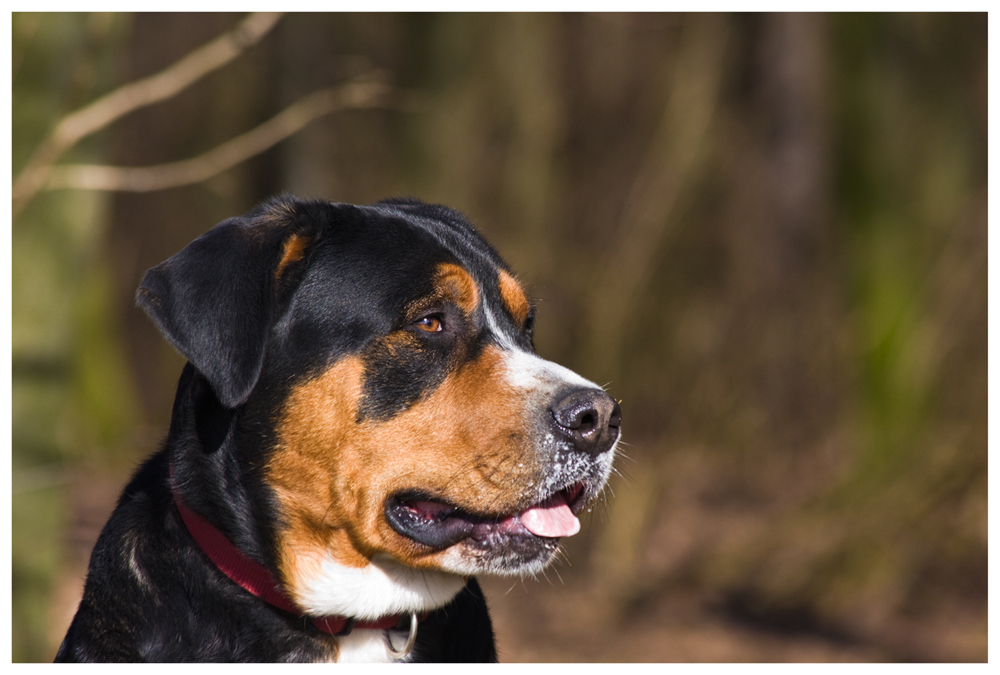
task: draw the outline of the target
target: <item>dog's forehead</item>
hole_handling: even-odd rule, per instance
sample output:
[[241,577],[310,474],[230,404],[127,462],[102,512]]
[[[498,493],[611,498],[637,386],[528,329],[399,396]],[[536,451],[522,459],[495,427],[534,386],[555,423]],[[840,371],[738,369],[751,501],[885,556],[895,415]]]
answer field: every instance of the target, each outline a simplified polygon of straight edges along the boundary
[[437,212],[438,217],[414,216],[412,225],[422,229],[432,236],[438,244],[456,257],[466,272],[472,277],[483,292],[484,311],[491,320],[492,329],[499,334],[507,331],[495,319],[496,310],[503,308],[513,319],[517,327],[522,327],[530,312],[530,302],[522,286],[509,270],[505,262],[477,231],[460,215],[445,208]]
[[469,272],[480,286],[491,286],[497,283],[498,272],[506,267],[504,261],[469,222],[456,212],[440,207],[411,204],[398,205],[389,203],[370,207],[373,213],[384,222],[415,232],[426,242],[428,252],[435,249],[440,255],[451,257]]
[[[311,282],[336,295],[345,295],[356,303],[362,301],[377,305],[383,316],[400,315],[413,300],[439,292],[444,282],[464,277],[470,283],[475,285],[477,302],[486,306],[483,311],[510,314],[518,325],[523,323],[530,309],[530,303],[523,289],[500,256],[462,216],[452,210],[420,204],[397,204],[389,203],[356,208],[359,216],[348,230],[330,238],[310,272]],[[342,229],[342,224],[334,223],[331,228]]]
[[[361,351],[372,340],[401,329],[420,312],[444,308],[441,304],[457,306],[479,333],[480,339],[510,348],[534,351],[523,331],[531,307],[527,296],[502,259],[464,218],[452,210],[420,204],[359,206],[332,204],[324,208],[320,236],[309,253],[308,266],[284,317],[274,326],[283,357],[301,364],[304,372]],[[286,251],[286,257],[304,256],[297,247]]]

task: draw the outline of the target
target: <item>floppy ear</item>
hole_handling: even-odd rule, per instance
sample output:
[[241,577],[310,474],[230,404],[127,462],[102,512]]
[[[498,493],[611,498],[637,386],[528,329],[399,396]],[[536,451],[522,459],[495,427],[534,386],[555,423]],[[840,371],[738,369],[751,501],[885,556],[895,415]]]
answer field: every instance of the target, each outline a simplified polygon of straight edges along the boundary
[[267,338],[277,312],[277,294],[299,274],[290,274],[290,268],[301,265],[314,238],[293,223],[293,205],[283,201],[279,208],[285,212],[278,217],[278,207],[262,215],[229,219],[219,224],[175,255],[146,273],[136,295],[137,304],[150,316],[164,336],[208,380],[221,403],[231,409],[245,402],[256,383],[262,369]]

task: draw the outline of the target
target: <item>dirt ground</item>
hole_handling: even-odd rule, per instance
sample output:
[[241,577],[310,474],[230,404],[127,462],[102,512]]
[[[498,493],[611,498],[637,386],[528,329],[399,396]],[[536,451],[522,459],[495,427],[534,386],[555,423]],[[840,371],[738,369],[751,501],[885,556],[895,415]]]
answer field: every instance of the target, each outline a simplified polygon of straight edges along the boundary
[[677,592],[659,596],[651,605],[627,616],[617,616],[600,603],[599,596],[586,582],[561,584],[558,580],[531,582],[490,579],[481,581],[490,602],[502,662],[730,663],[791,662],[824,663],[853,662],[946,662],[985,661],[986,640],[973,638],[975,617],[966,617],[962,620],[900,624],[894,631],[866,636],[838,628],[792,625],[744,615],[729,603],[692,592]]

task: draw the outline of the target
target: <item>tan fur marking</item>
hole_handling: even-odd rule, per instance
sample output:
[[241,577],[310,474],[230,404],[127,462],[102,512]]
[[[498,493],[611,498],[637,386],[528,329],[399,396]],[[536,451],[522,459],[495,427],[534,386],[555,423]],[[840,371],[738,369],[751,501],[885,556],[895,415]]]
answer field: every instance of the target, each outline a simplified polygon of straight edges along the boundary
[[475,281],[465,269],[455,264],[446,263],[439,266],[435,284],[443,296],[456,304],[467,315],[471,315],[478,303],[479,293]]
[[[317,551],[328,551],[339,564],[360,568],[369,561],[345,540],[346,526],[352,514],[339,508],[346,501],[337,497],[343,489],[348,495],[354,489],[338,479],[337,465],[342,439],[348,438],[354,425],[362,381],[363,365],[357,357],[340,362],[320,377],[298,388],[289,400],[284,423],[280,425],[282,444],[269,463],[268,476],[281,505],[284,527],[281,533],[281,559],[279,567],[286,581],[317,571],[321,559],[307,555]],[[316,569],[301,569],[305,565]]]
[[474,362],[465,363],[424,399],[385,422],[356,422],[358,405],[363,389],[364,365],[359,357],[346,358],[318,377],[297,387],[291,394],[278,427],[280,443],[267,468],[269,479],[277,494],[284,523],[280,535],[280,574],[295,598],[301,581],[316,575],[325,553],[344,566],[363,567],[380,551],[409,566],[436,569],[444,552],[432,552],[395,532],[384,519],[385,499],[399,491],[416,487],[471,512],[495,515],[517,512],[529,506],[531,497],[511,488],[530,484],[541,472],[532,447],[524,398],[505,384],[503,351],[488,345]]
[[503,301],[508,310],[518,323],[522,326],[527,319],[530,309],[530,304],[526,295],[523,289],[516,279],[509,273],[501,269],[499,272],[499,285]]
[[280,279],[288,265],[302,259],[309,243],[309,238],[302,235],[294,234],[286,240],[282,257],[275,271],[275,279]]

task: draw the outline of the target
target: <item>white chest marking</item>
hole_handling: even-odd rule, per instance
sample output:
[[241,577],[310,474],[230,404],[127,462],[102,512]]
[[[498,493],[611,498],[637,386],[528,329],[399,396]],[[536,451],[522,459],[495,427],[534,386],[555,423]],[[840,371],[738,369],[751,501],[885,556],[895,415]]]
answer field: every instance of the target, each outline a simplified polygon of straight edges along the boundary
[[374,620],[387,615],[430,611],[446,604],[465,586],[465,579],[458,575],[430,570],[420,570],[404,566],[386,556],[376,556],[367,567],[357,568],[340,565],[324,552],[317,575],[304,580],[295,600],[307,614],[315,616],[338,615],[363,620]]
[[[400,649],[405,643],[407,638],[406,632],[377,630],[355,630],[348,636],[339,638],[339,648],[338,663],[393,663],[398,661],[389,653],[386,642],[387,634],[393,641],[393,645]],[[409,655],[398,662],[405,662],[411,660]]]

